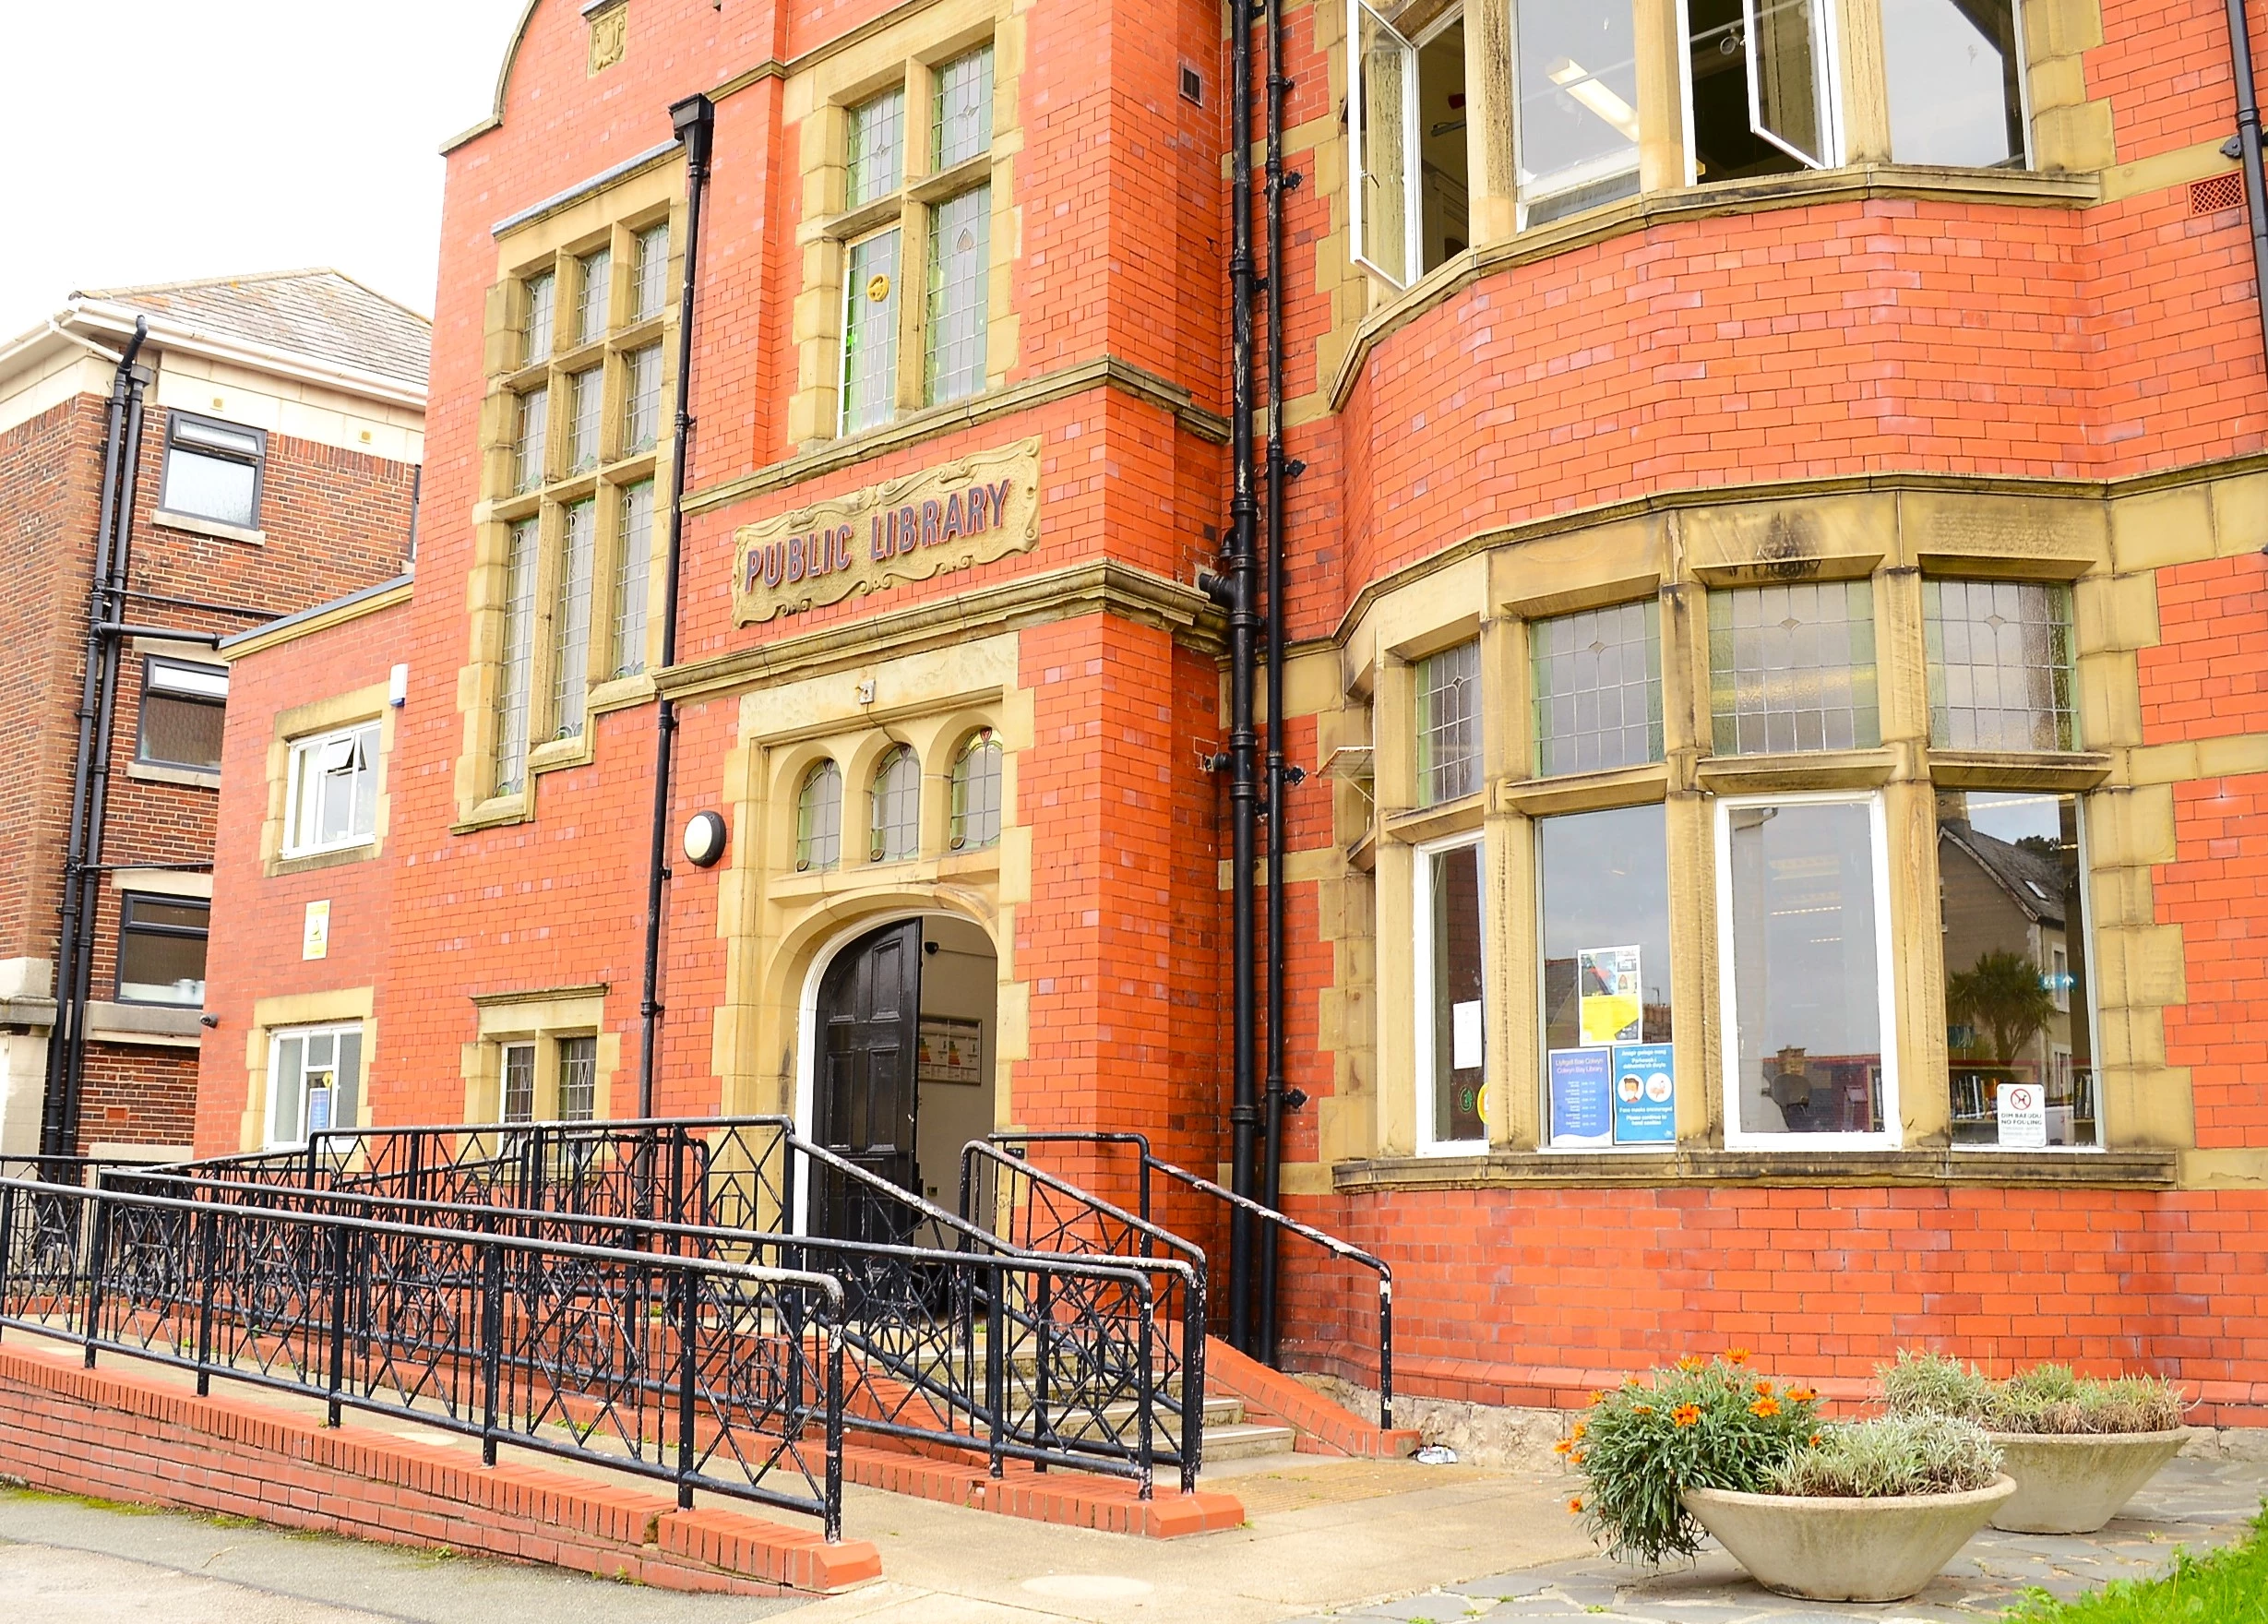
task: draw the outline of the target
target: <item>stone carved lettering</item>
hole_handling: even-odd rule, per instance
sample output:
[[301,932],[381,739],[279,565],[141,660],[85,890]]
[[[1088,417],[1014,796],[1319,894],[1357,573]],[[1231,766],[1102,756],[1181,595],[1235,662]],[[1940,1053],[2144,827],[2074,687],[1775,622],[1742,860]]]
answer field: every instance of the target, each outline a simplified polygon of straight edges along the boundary
[[945,465],[887,482],[737,529],[733,583],[735,624],[753,624],[957,569],[987,563],[1033,547],[1038,538],[1039,439],[967,455]]

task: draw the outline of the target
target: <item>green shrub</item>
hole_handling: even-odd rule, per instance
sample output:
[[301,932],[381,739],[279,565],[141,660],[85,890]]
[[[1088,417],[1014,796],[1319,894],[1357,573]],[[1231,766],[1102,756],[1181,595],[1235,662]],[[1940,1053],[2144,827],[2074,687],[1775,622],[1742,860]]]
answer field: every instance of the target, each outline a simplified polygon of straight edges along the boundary
[[1780,1387],[1747,1369],[1745,1354],[1705,1360],[1689,1358],[1595,1397],[1592,1409],[1559,1449],[1583,1475],[1588,1491],[1570,1503],[1613,1555],[1653,1562],[1698,1552],[1701,1531],[1682,1506],[1681,1492],[1689,1487],[1713,1487],[1752,1492],[1763,1489],[1769,1473],[1819,1433],[1818,1394],[1805,1387]]
[[1807,1497],[1871,1498],[1972,1491],[1990,1487],[2001,1470],[2001,1453],[1978,1427],[1967,1421],[1934,1415],[1904,1415],[1828,1427],[1817,1442],[1807,1445],[1766,1475],[1771,1492]]
[[1999,1382],[1990,1381],[1973,1367],[1936,1354],[1900,1351],[1895,1363],[1876,1367],[1888,1412],[1893,1415],[1934,1415],[1972,1421],[1992,1431],[2048,1435],[2105,1435],[2170,1430],[2181,1425],[2187,1403],[2178,1387],[2162,1378],[2144,1376],[2101,1379],[2077,1377],[2068,1366],[2044,1363]]

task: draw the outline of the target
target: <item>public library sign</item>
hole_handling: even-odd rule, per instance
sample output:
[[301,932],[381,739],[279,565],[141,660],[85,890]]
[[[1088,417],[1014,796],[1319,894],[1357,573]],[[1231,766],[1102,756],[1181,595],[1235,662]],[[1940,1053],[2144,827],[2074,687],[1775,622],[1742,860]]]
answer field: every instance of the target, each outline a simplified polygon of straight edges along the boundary
[[1036,437],[985,451],[740,528],[735,532],[734,590],[735,624],[745,625],[840,602],[854,592],[872,591],[989,562],[1031,548],[1038,539],[1037,496],[1040,440]]

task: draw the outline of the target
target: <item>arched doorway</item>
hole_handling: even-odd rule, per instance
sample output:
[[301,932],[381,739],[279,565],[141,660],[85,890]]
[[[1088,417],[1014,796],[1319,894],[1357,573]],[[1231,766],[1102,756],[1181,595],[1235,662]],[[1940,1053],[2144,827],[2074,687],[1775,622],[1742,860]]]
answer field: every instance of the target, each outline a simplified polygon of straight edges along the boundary
[[[809,1060],[809,1130],[814,1140],[852,1164],[949,1209],[957,1201],[960,1147],[992,1130],[996,1119],[997,959],[989,938],[973,923],[949,915],[925,915],[892,922],[860,935],[835,950],[818,976]],[[845,1179],[822,1179],[810,1215],[816,1231],[847,1238],[901,1241],[912,1238],[902,1205],[859,1200]]]

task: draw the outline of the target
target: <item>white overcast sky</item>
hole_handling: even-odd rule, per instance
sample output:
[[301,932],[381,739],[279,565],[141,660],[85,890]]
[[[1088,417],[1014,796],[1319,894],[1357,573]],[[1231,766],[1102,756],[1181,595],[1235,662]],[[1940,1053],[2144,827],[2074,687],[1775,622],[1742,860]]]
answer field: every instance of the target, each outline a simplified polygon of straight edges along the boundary
[[523,0],[3,0],[6,40],[0,57],[0,217],[9,222],[10,249],[0,257],[0,341],[41,323],[72,290],[329,264],[427,315],[432,311],[443,173],[438,144],[487,113],[501,56]]

